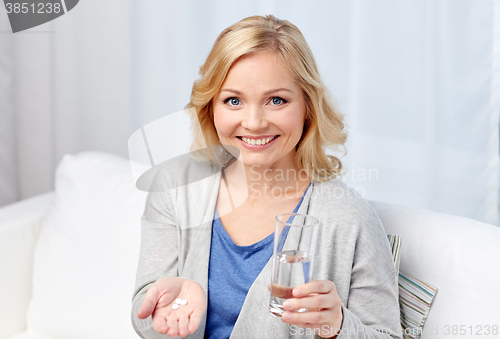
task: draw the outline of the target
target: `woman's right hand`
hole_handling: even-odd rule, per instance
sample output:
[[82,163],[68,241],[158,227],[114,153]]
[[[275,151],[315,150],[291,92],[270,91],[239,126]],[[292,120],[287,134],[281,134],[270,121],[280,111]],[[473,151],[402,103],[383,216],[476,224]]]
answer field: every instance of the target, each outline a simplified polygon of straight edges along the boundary
[[[175,277],[162,277],[155,282],[148,290],[145,298],[138,312],[138,317],[143,320],[152,314],[152,319],[153,329],[160,334],[167,334],[170,336],[179,336],[184,337],[195,332],[198,327],[207,308],[207,298],[203,289],[197,282]],[[177,309],[172,308],[176,298],[185,299],[189,302],[181,306]]]

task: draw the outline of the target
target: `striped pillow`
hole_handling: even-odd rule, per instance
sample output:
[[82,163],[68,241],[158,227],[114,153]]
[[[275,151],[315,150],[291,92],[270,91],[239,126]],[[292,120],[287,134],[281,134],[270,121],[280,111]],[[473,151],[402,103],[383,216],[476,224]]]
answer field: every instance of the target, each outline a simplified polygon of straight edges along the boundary
[[400,254],[401,237],[398,235],[387,235],[391,249],[393,261],[396,269],[396,274],[399,274]]
[[437,288],[429,284],[423,282],[403,272],[399,272],[400,253],[401,237],[396,235],[388,235],[390,245],[393,259],[398,274],[400,317],[403,333],[403,337],[407,339],[419,339],[422,333],[425,322],[428,316],[433,299],[437,292]]
[[403,333],[405,338],[418,339],[422,333],[425,322],[428,316],[433,299],[437,292],[437,288],[429,284],[423,282],[403,272],[400,272],[398,281],[399,289],[399,298],[401,319],[401,324],[403,328]]

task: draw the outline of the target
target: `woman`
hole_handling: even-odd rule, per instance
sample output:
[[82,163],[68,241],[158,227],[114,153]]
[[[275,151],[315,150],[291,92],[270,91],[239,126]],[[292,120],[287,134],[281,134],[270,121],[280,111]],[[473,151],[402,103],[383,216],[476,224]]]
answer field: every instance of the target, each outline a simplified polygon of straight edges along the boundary
[[[312,54],[300,31],[290,23],[272,16],[256,17],[247,18],[224,30],[216,41],[207,60],[200,70],[201,78],[194,84],[189,107],[193,108],[194,151],[207,147],[206,159],[169,163],[159,173],[154,181],[160,188],[149,194],[142,222],[142,242],[132,314],[134,328],[142,338],[162,338],[166,335],[194,338],[376,338],[400,338],[397,279],[385,233],[377,215],[367,202],[337,178],[342,168],[340,160],[324,153],[324,146],[343,148],[346,138],[342,116],[333,105],[321,80]],[[293,289],[293,296],[284,303],[285,312],[281,318],[271,315],[268,310],[271,254],[275,215],[293,211],[312,215],[321,220],[312,281]],[[219,163],[222,170],[199,181],[200,173],[209,173]],[[292,312],[303,307],[310,309],[304,313]],[[217,145],[224,145],[222,155],[217,152]]]

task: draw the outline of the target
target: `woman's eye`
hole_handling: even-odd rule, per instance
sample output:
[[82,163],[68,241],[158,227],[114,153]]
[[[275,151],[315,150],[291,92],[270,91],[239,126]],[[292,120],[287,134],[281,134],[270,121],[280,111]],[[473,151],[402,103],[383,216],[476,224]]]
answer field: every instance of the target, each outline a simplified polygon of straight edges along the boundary
[[273,105],[280,105],[286,103],[286,100],[282,99],[284,98],[277,97],[273,97],[271,101]]
[[224,99],[224,103],[228,103],[233,106],[236,106],[240,104],[240,100],[236,98],[232,97],[230,98],[229,98],[225,100]]

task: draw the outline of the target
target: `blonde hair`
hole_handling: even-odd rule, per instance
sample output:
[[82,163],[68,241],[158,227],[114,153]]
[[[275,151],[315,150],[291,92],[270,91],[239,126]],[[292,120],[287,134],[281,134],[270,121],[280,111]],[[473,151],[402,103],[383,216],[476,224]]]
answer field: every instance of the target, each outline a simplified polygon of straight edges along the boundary
[[200,78],[194,83],[188,108],[195,108],[191,112],[191,129],[194,139],[190,151],[198,150],[208,147],[208,155],[212,145],[221,145],[214,123],[213,106],[213,99],[219,91],[232,65],[242,56],[261,51],[271,51],[277,54],[282,62],[295,78],[296,83],[303,91],[306,104],[305,122],[302,136],[296,147],[296,164],[305,170],[312,180],[326,181],[343,174],[341,161],[337,157],[325,154],[324,147],[329,147],[337,151],[341,150],[345,153],[345,144],[347,137],[344,127],[343,116],[331,98],[327,89],[321,79],[312,53],[304,37],[296,26],[285,20],[280,20],[271,15],[248,17],[225,29],[218,37],[206,61],[200,68]]

